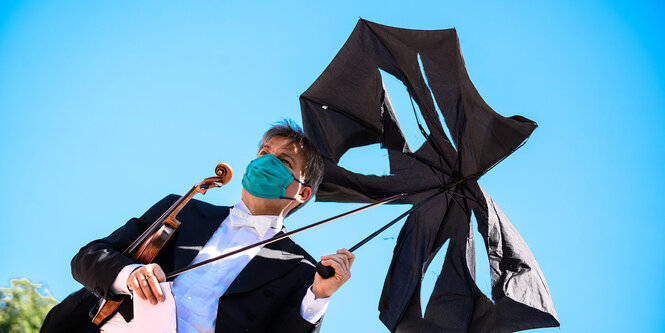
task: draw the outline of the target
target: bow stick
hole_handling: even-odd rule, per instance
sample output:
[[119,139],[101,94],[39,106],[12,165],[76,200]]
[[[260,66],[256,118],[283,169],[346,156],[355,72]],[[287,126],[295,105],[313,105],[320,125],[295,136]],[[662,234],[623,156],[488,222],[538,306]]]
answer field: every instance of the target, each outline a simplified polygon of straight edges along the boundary
[[392,196],[356,209],[325,219],[286,233],[278,235],[266,240],[261,241],[227,253],[217,256],[172,272],[166,275],[166,279],[170,279],[178,275],[188,271],[213,262],[219,260],[226,258],[247,250],[272,243],[293,235],[310,229],[333,221],[365,210],[374,207],[391,202],[407,195],[405,192],[401,194],[397,194]]

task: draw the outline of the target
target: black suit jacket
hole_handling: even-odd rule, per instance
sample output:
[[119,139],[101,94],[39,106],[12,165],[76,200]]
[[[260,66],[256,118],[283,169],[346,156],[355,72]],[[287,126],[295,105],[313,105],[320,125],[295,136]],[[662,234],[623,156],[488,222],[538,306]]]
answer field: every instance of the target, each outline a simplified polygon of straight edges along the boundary
[[[314,326],[300,316],[300,305],[308,287],[312,284],[315,270],[314,259],[289,238],[284,239],[264,246],[240,273],[219,300],[215,332],[316,332],[320,328],[321,320]],[[122,268],[135,262],[120,253],[180,197],[176,195],[169,195],[157,203],[139,218],[133,218],[109,236],[92,242],[83,247],[72,261],[72,276],[86,287],[71,295],[49,313],[42,328],[43,332],[60,331],[85,332],[96,329],[87,316],[83,317],[97,298],[120,297],[110,293],[111,285]],[[167,272],[184,267],[191,262],[229,213],[230,207],[215,206],[198,200],[191,200],[176,217],[182,223],[170,242],[154,260]],[[118,310],[127,321],[133,316],[131,301],[125,301]]]

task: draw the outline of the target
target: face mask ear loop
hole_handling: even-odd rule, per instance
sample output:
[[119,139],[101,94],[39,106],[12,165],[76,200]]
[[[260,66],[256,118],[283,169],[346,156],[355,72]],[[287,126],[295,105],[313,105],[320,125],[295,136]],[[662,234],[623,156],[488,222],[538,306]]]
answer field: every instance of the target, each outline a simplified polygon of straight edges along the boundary
[[[292,175],[295,181],[303,185],[304,186],[305,186],[309,187],[310,186],[302,182],[294,176]],[[291,198],[282,196],[278,197],[281,199],[285,199],[295,201],[297,200],[295,198]]]
[[300,181],[299,179],[292,175],[295,181],[299,183],[304,186],[311,187],[305,183]]

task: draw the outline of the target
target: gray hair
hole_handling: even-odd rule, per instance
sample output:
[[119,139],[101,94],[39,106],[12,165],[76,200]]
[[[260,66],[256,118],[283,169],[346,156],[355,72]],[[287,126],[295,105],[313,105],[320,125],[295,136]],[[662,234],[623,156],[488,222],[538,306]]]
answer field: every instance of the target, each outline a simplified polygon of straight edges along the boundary
[[295,145],[302,150],[302,155],[304,158],[305,164],[303,170],[303,182],[312,189],[312,196],[315,195],[323,178],[324,169],[323,160],[318,148],[310,139],[306,137],[301,127],[291,119],[284,119],[278,122],[265,132],[259,144],[259,148],[274,137],[282,137],[289,140],[288,145]]

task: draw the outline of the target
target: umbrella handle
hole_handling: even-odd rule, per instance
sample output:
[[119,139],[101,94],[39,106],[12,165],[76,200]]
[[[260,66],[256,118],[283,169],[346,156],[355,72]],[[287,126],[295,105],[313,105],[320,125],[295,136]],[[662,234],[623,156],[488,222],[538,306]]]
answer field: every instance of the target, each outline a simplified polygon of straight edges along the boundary
[[335,269],[331,266],[327,266],[323,265],[320,261],[316,264],[316,271],[322,278],[327,279],[335,275]]

